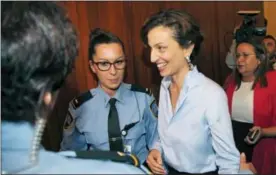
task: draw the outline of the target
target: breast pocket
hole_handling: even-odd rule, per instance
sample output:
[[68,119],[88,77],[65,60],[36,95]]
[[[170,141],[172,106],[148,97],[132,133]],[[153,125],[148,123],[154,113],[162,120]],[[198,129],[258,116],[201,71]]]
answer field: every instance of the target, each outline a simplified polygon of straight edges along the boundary
[[146,147],[146,135],[145,124],[143,121],[138,123],[135,126],[130,129],[125,137],[123,137],[124,143],[124,151],[128,153],[138,154],[139,151],[143,149],[143,147]]

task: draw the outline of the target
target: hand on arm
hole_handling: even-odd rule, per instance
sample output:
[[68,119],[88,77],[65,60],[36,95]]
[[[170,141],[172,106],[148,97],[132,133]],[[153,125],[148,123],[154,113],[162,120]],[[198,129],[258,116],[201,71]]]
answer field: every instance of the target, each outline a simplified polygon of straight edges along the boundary
[[151,150],[149,154],[147,159],[147,163],[151,170],[154,174],[166,174],[166,172],[164,168],[163,169],[163,164],[162,157],[160,151],[159,151],[155,149]]
[[240,172],[245,171],[246,174],[248,174],[248,170],[249,170],[255,174],[257,174],[257,172],[255,168],[251,162],[248,163],[246,160],[246,157],[244,153],[243,152],[240,156],[240,171],[242,171]]

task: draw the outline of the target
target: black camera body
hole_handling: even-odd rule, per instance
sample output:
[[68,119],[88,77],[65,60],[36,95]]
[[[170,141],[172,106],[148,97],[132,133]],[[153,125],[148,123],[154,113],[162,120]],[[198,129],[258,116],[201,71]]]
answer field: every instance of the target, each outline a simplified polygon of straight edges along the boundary
[[236,41],[238,42],[250,39],[251,38],[254,36],[265,36],[266,34],[266,23],[264,27],[256,27],[256,15],[260,13],[260,11],[238,11],[237,13],[240,15],[244,16],[243,22],[240,28],[236,30],[235,37]]

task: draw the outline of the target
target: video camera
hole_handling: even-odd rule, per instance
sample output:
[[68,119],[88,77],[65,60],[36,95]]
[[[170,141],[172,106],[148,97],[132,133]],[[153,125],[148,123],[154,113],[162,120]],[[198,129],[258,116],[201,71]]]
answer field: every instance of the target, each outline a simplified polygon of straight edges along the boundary
[[237,42],[249,39],[254,36],[265,36],[266,34],[266,21],[264,27],[256,27],[256,15],[260,13],[260,11],[238,11],[237,13],[240,15],[244,16],[243,22],[240,28],[238,29],[237,30],[235,34],[235,38]]

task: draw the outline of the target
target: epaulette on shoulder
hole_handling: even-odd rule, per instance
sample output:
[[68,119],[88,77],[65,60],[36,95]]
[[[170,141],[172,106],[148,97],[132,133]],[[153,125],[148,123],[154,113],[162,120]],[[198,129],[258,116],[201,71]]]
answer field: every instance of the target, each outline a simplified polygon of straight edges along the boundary
[[133,84],[131,85],[131,89],[129,90],[139,92],[146,93],[150,95],[152,94],[151,90],[149,88],[145,88],[139,85]]
[[84,93],[77,97],[73,99],[72,104],[73,104],[73,108],[76,109],[82,105],[84,103],[92,98],[93,98],[93,96],[90,91],[88,91]]

